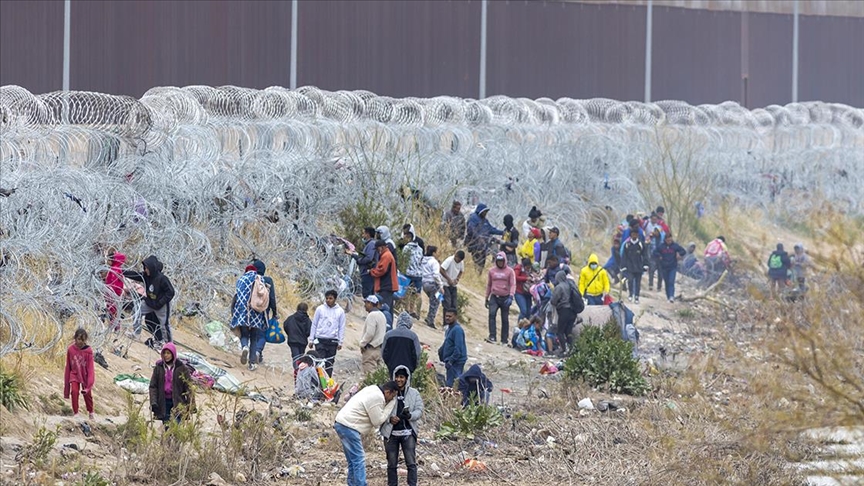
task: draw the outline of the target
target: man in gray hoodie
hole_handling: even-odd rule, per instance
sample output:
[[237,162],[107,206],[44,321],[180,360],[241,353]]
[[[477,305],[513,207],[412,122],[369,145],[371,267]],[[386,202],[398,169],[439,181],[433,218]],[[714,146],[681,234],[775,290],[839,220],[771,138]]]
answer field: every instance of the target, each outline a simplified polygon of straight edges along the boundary
[[416,389],[410,387],[410,380],[411,374],[406,366],[398,366],[393,373],[393,379],[399,388],[396,398],[397,402],[390,414],[389,420],[382,425],[380,431],[384,439],[384,443],[387,459],[387,486],[398,486],[398,476],[397,471],[399,451],[401,446],[407,470],[407,481],[409,486],[417,486],[416,443],[419,423],[422,419],[424,408],[422,397]]

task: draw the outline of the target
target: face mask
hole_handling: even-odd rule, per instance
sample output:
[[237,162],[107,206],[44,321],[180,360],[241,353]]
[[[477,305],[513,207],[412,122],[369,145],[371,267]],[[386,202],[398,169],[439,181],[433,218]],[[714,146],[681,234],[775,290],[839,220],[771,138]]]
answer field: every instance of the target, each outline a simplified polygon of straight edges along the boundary
[[597,268],[598,264],[592,263],[588,266],[593,270],[595,270]]

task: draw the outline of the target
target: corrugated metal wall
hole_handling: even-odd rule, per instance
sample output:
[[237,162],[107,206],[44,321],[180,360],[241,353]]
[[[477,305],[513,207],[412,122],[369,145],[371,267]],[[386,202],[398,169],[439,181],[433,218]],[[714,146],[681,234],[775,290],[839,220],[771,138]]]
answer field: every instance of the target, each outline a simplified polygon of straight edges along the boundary
[[[152,86],[201,84],[220,85],[230,84],[259,88],[289,85],[291,3],[262,1],[118,1],[72,0],[71,88],[140,96]],[[298,16],[298,84],[330,89],[364,89],[393,97],[449,95],[477,98],[479,91],[481,1],[301,1]],[[641,101],[644,92],[645,6],[513,0],[488,2],[487,95],[539,97],[608,98]],[[755,107],[791,101],[792,16],[780,14],[654,7],[652,99],[679,99],[696,104],[734,100]],[[799,99],[842,102],[864,107],[864,17],[801,16]],[[60,1],[0,1],[0,85],[17,84],[37,93],[61,89],[63,5]]]

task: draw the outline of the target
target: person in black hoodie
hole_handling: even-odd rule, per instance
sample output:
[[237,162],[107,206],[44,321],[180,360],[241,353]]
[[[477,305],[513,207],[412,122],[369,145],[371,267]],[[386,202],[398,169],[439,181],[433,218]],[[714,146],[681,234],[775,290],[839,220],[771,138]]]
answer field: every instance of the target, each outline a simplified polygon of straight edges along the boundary
[[628,300],[632,302],[639,303],[641,280],[643,273],[648,270],[648,245],[640,239],[638,233],[634,231],[625,242],[621,252],[622,256],[621,267],[620,271],[628,280],[627,284],[629,292]]
[[397,318],[397,324],[396,328],[386,333],[381,347],[382,359],[387,367],[389,375],[392,375],[397,367],[404,366],[412,373],[417,369],[422,352],[422,350],[419,339],[416,333],[410,329],[413,327],[413,321],[411,317],[408,313],[403,311]]
[[485,405],[488,404],[493,388],[493,384],[482,371],[480,365],[474,364],[458,378],[458,387],[462,397],[462,404],[464,408],[471,404],[477,405],[481,404]]
[[[256,259],[251,263],[256,269],[256,273],[261,277],[263,281],[269,288],[269,302],[268,307],[264,314],[268,325],[271,319],[275,319],[278,323],[278,315],[274,283],[271,277],[265,275],[266,269],[265,263],[260,260]],[[263,350],[266,343],[266,332],[258,332],[257,337],[258,363],[263,362]]]
[[312,323],[308,313],[308,303],[302,302],[296,307],[296,312],[287,318],[283,324],[286,336],[286,342],[291,351],[292,360],[292,364],[296,372],[298,365],[297,359],[304,354],[307,345]]
[[135,319],[134,330],[136,337],[141,334],[141,319],[148,314],[153,313],[159,321],[162,338],[167,342],[172,342],[172,339],[169,320],[170,316],[170,303],[175,295],[175,291],[168,277],[162,273],[163,265],[155,255],[150,255],[142,262],[143,272],[128,270],[123,272],[124,277],[143,283],[145,288],[145,295],[139,312]]

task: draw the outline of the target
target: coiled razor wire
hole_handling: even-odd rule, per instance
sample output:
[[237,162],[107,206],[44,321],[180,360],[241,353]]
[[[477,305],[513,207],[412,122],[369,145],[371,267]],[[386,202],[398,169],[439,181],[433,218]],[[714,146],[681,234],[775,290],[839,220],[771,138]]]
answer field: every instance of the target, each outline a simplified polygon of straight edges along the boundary
[[[40,354],[58,344],[65,330],[81,325],[89,328],[96,348],[107,342],[114,324],[102,324],[107,292],[100,274],[108,269],[103,253],[110,247],[126,254],[128,268],[139,268],[143,257],[158,254],[177,290],[174,313],[191,304],[212,315],[224,315],[243,262],[255,255],[311,295],[335,287],[345,294],[353,294],[352,263],[342,252],[339,240],[330,237],[338,213],[371,197],[389,210],[388,220],[403,222],[415,199],[405,197],[406,189],[420,193],[418,199],[439,210],[458,198],[469,208],[481,202],[490,206],[496,219],[508,212],[522,219],[533,204],[543,209],[566,234],[580,233],[592,224],[609,226],[621,215],[647,205],[639,183],[648,160],[659,158],[658,132],[693,147],[713,186],[712,195],[745,207],[793,212],[809,210],[821,199],[850,214],[864,213],[864,110],[843,105],[813,102],[748,110],[733,102],[694,106],[678,101],[646,103],[598,99],[520,99],[497,96],[481,100],[447,97],[394,99],[363,91],[327,92],[314,87],[251,89],[229,86],[156,87],[139,99],[91,92],[58,92],[35,96],[17,85],[0,87],[0,188],[15,192],[0,199],[0,286],[0,356],[22,350]],[[124,331],[132,328],[130,316],[119,323]],[[137,300],[125,296],[120,305],[134,305]]]

